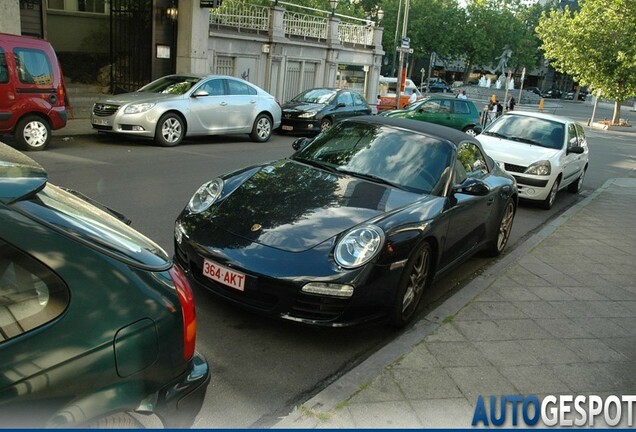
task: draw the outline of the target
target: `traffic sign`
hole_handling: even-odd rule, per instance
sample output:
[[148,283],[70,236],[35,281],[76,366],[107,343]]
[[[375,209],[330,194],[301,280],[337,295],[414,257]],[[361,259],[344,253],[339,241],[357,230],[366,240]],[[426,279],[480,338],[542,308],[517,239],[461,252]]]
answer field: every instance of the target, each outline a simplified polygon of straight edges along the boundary
[[410,38],[408,37],[403,37],[401,43],[401,48],[406,48],[406,49],[410,47]]

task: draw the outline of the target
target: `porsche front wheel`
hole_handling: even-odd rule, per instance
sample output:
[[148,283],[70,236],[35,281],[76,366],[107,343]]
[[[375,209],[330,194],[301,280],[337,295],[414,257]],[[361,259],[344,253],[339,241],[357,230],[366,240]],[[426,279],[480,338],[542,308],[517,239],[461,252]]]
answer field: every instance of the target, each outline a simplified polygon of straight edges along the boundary
[[400,328],[408,324],[413,318],[425,290],[429,286],[433,276],[432,265],[433,252],[430,243],[425,241],[420,245],[410,257],[405,266],[396,292],[392,304],[390,319],[393,326]]

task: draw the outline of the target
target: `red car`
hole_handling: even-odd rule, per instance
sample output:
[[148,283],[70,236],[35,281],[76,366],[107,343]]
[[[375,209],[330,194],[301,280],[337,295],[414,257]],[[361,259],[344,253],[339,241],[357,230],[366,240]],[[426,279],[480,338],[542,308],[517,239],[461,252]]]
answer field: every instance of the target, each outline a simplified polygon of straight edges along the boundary
[[55,52],[49,42],[41,39],[0,33],[0,134],[14,134],[19,147],[25,150],[43,150],[49,144],[52,130],[63,128],[67,121],[66,103],[67,99],[61,70]]

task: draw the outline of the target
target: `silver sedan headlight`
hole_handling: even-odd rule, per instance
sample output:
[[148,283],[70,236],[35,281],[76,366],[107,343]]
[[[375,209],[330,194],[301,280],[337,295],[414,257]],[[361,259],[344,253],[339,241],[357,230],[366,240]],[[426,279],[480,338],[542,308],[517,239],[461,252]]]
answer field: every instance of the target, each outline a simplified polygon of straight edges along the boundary
[[188,203],[188,210],[192,213],[198,214],[208,209],[221,195],[224,183],[222,179],[218,178],[204,184],[197,190]]
[[130,105],[129,105],[125,108],[124,113],[127,114],[133,114],[142,113],[147,111],[154,107],[157,104],[153,103],[135,103]]
[[551,163],[547,160],[543,160],[534,163],[527,168],[525,172],[527,174],[546,176],[549,176],[551,173]]
[[384,242],[385,236],[383,230],[373,224],[352,229],[341,238],[336,245],[334,253],[334,257],[337,264],[344,268],[354,268],[359,267],[367,263],[378,254]]

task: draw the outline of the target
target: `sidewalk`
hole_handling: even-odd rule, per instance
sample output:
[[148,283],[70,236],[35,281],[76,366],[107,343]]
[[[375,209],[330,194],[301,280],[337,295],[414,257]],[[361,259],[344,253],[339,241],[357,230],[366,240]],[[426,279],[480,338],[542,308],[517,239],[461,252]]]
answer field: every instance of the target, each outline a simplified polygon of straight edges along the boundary
[[[412,328],[306,402],[276,424],[274,428],[470,428],[478,396],[524,395],[598,395],[603,396],[636,394],[636,228],[636,178],[609,180],[606,184],[505,256]],[[622,427],[627,427],[627,411],[624,403]],[[598,426],[604,425],[602,415],[595,419]],[[574,411],[567,418],[577,418]]]

